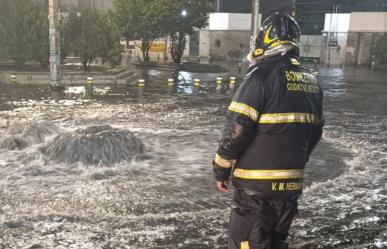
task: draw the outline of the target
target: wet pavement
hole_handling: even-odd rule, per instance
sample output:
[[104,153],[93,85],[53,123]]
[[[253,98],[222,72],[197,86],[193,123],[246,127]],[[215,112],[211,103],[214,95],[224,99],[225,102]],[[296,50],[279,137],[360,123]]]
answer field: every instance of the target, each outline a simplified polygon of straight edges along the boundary
[[[214,81],[218,74],[191,74],[185,71],[174,75],[178,84],[172,87],[166,85],[172,72],[149,70],[140,75],[147,80],[144,89],[135,86],[99,87],[98,93],[92,97],[83,96],[84,88],[70,88],[59,92],[40,86],[0,85],[0,137],[10,136],[6,128],[19,126],[23,129],[49,123],[61,134],[93,126],[110,125],[114,128],[133,132],[145,145],[145,156],[113,165],[86,166],[80,163],[54,163],[42,153],[42,148],[55,139],[55,134],[45,133],[38,139],[32,139],[24,150],[0,149],[0,248],[184,248],[201,249],[226,248],[226,235],[230,209],[230,195],[217,192],[212,177],[212,160],[222,132],[226,110],[232,95],[228,89],[217,90]],[[319,78],[325,91],[325,110],[326,126],[324,136],[306,169],[306,188],[300,203],[300,213],[291,230],[290,241],[293,248],[387,248],[387,72],[362,69],[319,69]],[[194,78],[201,78],[201,88],[192,87]],[[225,80],[231,74],[223,74]]]

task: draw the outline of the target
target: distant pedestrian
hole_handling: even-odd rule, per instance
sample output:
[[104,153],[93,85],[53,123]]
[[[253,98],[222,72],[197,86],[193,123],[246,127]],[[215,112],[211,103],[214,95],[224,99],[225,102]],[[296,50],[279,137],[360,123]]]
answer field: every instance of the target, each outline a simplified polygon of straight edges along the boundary
[[311,153],[319,141],[323,132],[322,91],[314,74],[302,67],[299,60],[299,46],[300,30],[298,24],[291,16],[284,14],[274,14],[266,19],[256,40],[256,49],[248,57],[251,63],[246,80],[237,91],[229,107],[228,121],[214,161],[214,172],[217,188],[225,193],[231,183],[234,187],[228,244],[230,249],[288,249],[287,238],[292,221],[297,212],[297,201],[302,192],[303,186],[304,169]]

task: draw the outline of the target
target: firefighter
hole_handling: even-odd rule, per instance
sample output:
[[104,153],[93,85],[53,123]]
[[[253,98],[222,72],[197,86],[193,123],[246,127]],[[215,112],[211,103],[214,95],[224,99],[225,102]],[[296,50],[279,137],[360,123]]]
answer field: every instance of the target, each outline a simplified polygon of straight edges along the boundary
[[262,24],[262,28],[256,40],[256,50],[249,54],[248,58],[251,62],[245,81],[237,91],[228,109],[228,118],[225,130],[214,160],[213,166],[217,189],[226,193],[232,183],[232,208],[229,229],[228,245],[230,249],[288,249],[287,236],[293,219],[297,212],[297,201],[302,192],[304,169],[311,153],[319,141],[323,132],[322,91],[314,74],[300,65],[299,56],[299,47],[300,29],[295,20],[289,15],[276,13],[266,19]]

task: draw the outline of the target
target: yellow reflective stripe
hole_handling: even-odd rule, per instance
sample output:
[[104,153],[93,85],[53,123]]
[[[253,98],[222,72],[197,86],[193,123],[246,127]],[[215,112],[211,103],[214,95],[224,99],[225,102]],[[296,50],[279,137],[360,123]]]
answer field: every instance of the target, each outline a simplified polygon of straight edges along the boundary
[[245,242],[241,242],[241,244],[240,248],[243,249],[249,249],[249,245],[248,241],[243,241]]
[[249,170],[241,169],[237,168],[239,169],[235,169],[234,174],[235,177],[245,179],[251,179],[264,180],[271,179],[269,180],[284,179],[299,179],[303,178],[304,170],[299,169],[281,170]]
[[270,48],[273,48],[277,46],[282,45],[290,44],[294,46],[299,47],[299,46],[296,42],[290,41],[279,41],[275,42],[271,44],[270,43]]
[[294,58],[292,58],[290,59],[292,64],[295,65],[300,65],[300,61]]
[[274,113],[272,114],[261,114],[260,118],[258,122],[261,124],[272,124],[291,123],[306,123],[313,124],[317,123],[319,119],[316,115],[308,113]]
[[242,114],[248,117],[254,121],[256,122],[258,119],[258,112],[252,107],[246,104],[233,101],[230,105],[228,110],[234,112]]
[[215,161],[216,165],[217,165],[223,168],[229,168],[233,167],[236,162],[236,160],[235,159],[231,160],[228,160],[221,157],[220,155],[216,154],[215,159]]

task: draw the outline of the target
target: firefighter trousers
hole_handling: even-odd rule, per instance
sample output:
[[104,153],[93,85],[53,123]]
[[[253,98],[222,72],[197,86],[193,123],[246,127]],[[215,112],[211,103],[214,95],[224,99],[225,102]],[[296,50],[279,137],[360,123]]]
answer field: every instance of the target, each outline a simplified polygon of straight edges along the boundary
[[229,229],[229,234],[228,245],[229,249],[288,249],[287,239],[289,230],[293,219],[298,212],[297,205],[297,200],[291,201],[281,201],[264,199],[256,195],[252,195],[241,189],[234,189],[233,194],[232,208]]

